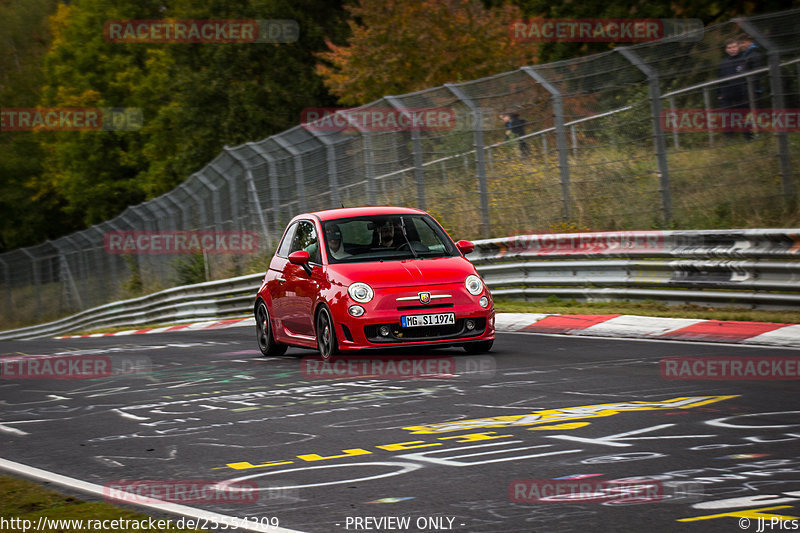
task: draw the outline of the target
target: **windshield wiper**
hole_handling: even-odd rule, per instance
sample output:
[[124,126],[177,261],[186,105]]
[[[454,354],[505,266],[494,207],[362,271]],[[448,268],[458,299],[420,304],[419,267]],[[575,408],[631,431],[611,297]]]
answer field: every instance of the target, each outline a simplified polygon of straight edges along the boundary
[[406,228],[405,226],[404,217],[402,216],[400,217],[401,227],[401,231],[415,259],[418,258],[418,254],[417,254],[407,236]]

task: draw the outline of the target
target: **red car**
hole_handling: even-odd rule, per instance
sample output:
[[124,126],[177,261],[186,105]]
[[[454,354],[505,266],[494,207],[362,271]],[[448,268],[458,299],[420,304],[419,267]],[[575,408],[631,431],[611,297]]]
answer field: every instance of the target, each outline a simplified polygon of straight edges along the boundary
[[299,215],[289,223],[258,292],[254,308],[259,348],[266,355],[280,355],[290,346],[317,348],[325,360],[341,351],[416,345],[462,345],[469,354],[490,351],[494,339],[494,309],[491,295],[474,267],[464,256],[475,248],[470,241],[460,241],[455,244],[435,219],[422,210],[394,207],[361,207],[329,210]]

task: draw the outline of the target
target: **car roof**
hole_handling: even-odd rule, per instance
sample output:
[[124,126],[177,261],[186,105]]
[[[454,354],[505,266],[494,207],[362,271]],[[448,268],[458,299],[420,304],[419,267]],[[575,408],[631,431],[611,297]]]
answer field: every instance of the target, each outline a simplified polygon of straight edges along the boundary
[[423,211],[413,208],[384,206],[368,206],[364,207],[340,208],[313,212],[306,215],[316,216],[322,221],[345,218],[367,216],[371,215],[414,214],[427,214]]

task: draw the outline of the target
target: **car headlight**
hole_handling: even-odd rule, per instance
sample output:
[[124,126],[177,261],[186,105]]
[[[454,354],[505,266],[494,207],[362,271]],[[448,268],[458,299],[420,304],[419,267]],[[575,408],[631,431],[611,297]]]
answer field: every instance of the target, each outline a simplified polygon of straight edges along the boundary
[[368,284],[361,282],[352,283],[348,288],[348,293],[353,300],[360,303],[367,303],[374,297],[374,291]]
[[468,275],[465,281],[465,286],[469,293],[473,295],[479,295],[483,289],[483,283],[479,277],[475,275]]

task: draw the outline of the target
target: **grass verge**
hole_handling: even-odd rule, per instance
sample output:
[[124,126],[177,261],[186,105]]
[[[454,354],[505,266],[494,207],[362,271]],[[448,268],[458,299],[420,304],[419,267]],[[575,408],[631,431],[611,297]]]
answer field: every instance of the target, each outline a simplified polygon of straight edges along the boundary
[[[36,482],[8,475],[0,475],[0,520],[5,520],[0,525],[0,531],[18,532],[33,531],[40,523],[40,518],[47,521],[41,523],[43,527],[35,530],[41,532],[64,533],[92,531],[115,532],[193,532],[202,530],[191,529],[165,528],[167,520],[171,520],[170,524],[175,525],[178,517],[157,518],[128,509],[101,502],[87,502],[45,487]],[[133,520],[139,527],[134,528]]]

